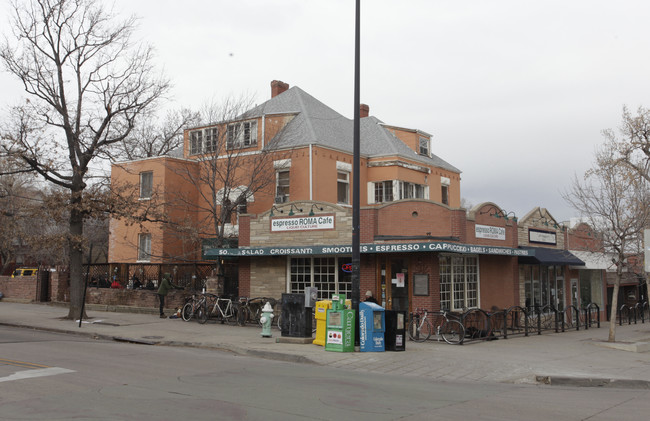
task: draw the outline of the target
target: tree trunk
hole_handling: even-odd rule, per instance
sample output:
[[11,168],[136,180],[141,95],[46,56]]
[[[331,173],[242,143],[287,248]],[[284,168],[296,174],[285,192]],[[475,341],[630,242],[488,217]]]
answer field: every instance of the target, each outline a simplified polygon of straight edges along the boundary
[[620,275],[617,270],[617,274],[614,286],[610,311],[610,322],[609,331],[608,342],[615,342],[615,337],[616,321],[618,302],[618,296],[621,278],[621,273]]
[[73,191],[71,200],[72,204],[69,222],[70,236],[69,240],[70,270],[69,277],[70,291],[70,301],[68,319],[75,320],[82,316],[84,319],[86,315],[81,315],[82,306],[84,299],[83,254],[83,215],[79,209],[79,205],[81,192],[75,193]]

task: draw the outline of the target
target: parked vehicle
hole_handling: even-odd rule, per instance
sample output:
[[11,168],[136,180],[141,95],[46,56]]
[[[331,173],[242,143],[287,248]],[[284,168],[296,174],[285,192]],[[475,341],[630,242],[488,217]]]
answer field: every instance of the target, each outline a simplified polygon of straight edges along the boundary
[[34,276],[37,274],[38,269],[36,268],[18,268],[12,273],[11,278],[17,277]]

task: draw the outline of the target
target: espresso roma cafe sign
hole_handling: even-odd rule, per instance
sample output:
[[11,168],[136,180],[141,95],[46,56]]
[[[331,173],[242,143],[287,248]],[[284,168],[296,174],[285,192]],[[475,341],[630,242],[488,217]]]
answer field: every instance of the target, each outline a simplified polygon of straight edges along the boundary
[[[380,244],[360,244],[360,253],[417,252],[429,252],[434,251],[467,254],[480,254],[514,256],[534,256],[534,250],[463,244],[443,242],[428,242],[424,243],[402,243]],[[215,259],[221,256],[266,256],[289,255],[347,255],[352,254],[352,245],[332,245],[330,246],[297,246],[275,247],[253,247],[210,249],[204,250],[204,259]]]
[[320,216],[285,218],[277,218],[271,219],[271,232],[297,231],[300,230],[317,230],[334,229],[334,215],[326,215],[324,216]]

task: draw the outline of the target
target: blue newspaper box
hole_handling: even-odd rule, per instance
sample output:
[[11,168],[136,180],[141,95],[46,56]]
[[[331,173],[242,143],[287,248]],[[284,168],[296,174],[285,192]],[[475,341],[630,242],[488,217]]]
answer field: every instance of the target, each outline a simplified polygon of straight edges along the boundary
[[384,335],[385,329],[384,308],[375,303],[365,302],[359,303],[359,340],[361,352],[381,352],[385,351],[385,344]]

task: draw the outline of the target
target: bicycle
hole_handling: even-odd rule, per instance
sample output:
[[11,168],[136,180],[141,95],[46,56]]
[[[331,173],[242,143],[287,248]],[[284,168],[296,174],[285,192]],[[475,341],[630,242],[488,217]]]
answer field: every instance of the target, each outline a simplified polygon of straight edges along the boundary
[[189,322],[197,313],[199,308],[201,308],[205,302],[206,299],[204,295],[200,294],[194,294],[190,297],[188,297],[181,311],[181,316],[184,321]]
[[216,317],[221,319],[221,323],[229,322],[232,320],[236,320],[237,316],[237,311],[235,305],[233,305],[232,300],[228,298],[221,298],[213,294],[204,294],[210,298],[201,308],[197,314],[198,322],[204,325],[210,317],[214,315]]
[[[441,336],[445,342],[451,344],[462,344],[465,336],[465,330],[463,326],[458,320],[450,319],[447,312],[444,310],[436,314],[441,316],[441,322],[436,327],[436,335],[439,341]],[[410,339],[416,342],[424,342],[431,337],[433,330],[432,324],[427,317],[429,313],[427,309],[421,309],[417,308],[414,313],[411,313],[408,329],[408,334]]]

